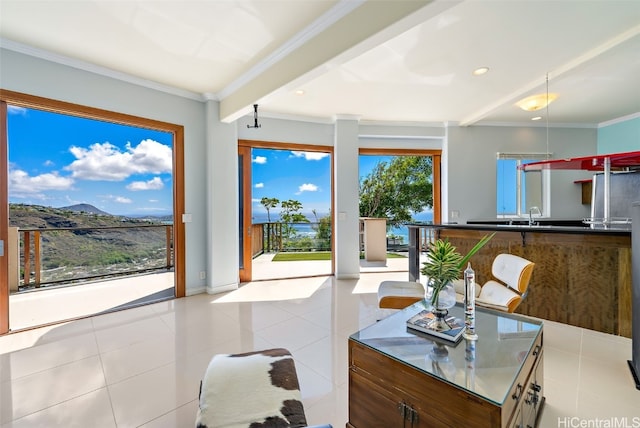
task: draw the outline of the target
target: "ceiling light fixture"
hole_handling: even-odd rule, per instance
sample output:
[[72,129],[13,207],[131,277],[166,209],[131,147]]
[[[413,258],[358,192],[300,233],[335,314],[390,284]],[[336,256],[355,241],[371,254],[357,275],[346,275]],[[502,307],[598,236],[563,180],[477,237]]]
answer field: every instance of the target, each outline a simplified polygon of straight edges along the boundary
[[252,126],[248,124],[247,123],[247,128],[260,128],[261,126],[262,125],[258,124],[258,104],[255,104],[253,105],[254,109],[254,125]]
[[481,67],[476,69],[471,73],[475,76],[479,76],[484,74],[488,72],[490,68],[486,67]]
[[521,108],[522,110],[530,112],[539,110],[548,106],[553,101],[558,98],[558,95],[554,93],[548,93],[544,94],[539,94],[533,95],[518,101],[515,105]]
[[541,116],[537,116],[530,119],[533,121],[537,121],[542,119],[542,117]]
[[299,89],[295,91],[295,94],[300,96],[305,94],[305,91],[301,89]]

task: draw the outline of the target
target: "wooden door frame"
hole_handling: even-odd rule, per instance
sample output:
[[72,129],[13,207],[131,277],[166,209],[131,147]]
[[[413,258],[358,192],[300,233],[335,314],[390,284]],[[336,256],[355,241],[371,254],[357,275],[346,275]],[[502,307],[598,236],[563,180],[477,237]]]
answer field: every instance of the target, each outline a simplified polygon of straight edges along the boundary
[[239,270],[239,278],[240,282],[248,282],[252,280],[252,222],[251,209],[245,209],[252,206],[252,190],[251,147],[247,146],[238,145],[238,157],[242,157],[242,174],[239,178],[242,201],[242,206],[244,209],[240,214],[240,228],[242,235],[242,265]]
[[[331,186],[331,200],[330,204],[331,218],[331,270],[330,275],[334,275],[335,271],[335,232],[333,234],[335,222],[334,197],[334,148],[330,146],[313,145],[282,142],[275,142],[256,140],[248,140],[242,139],[238,141],[238,151],[242,148],[247,148],[249,152],[249,164],[244,173],[251,172],[251,149],[256,148],[309,152],[315,152],[328,153],[331,157],[330,168]],[[244,207],[251,207],[251,175],[248,180],[245,178],[243,182],[247,185],[249,189],[248,193],[249,203],[248,206],[245,201]],[[249,219],[249,227],[251,227],[251,212],[247,213],[243,213],[243,219]],[[247,246],[245,245],[243,257],[246,261],[247,253]],[[252,258],[250,254],[248,264],[251,265]],[[251,252],[251,247],[248,247],[248,251]],[[245,192],[245,199],[247,195]]]
[[[185,212],[184,193],[184,126],[101,109],[60,101],[12,91],[0,89],[0,103],[2,107],[2,128],[0,144],[0,177],[6,185],[0,186],[0,212],[7,221],[8,228],[8,170],[6,112],[8,104],[17,106],[96,120],[172,133],[173,137],[173,145],[172,149],[173,157],[173,212],[174,222],[173,226],[174,264],[174,293],[177,298],[186,296],[185,253],[185,226],[181,218]],[[8,285],[4,288],[5,280],[0,282],[0,307],[0,334],[6,333],[8,329],[9,311],[9,298]],[[0,260],[0,279],[6,279],[8,275],[8,267],[2,267],[7,260]],[[4,224],[0,227],[0,239],[4,239],[1,234],[6,233]]]
[[2,124],[2,129],[0,137],[0,219],[2,219],[0,226],[0,239],[4,244],[4,252],[0,257],[0,335],[9,332],[9,307],[8,260],[8,229],[9,225],[8,194],[8,143],[6,127],[7,121],[7,104],[4,100],[0,100],[0,120]]
[[433,198],[433,222],[437,224],[441,222],[441,162],[442,150],[401,149],[383,148],[359,148],[359,155],[399,156],[428,156],[432,157],[432,168],[433,180],[432,184]]

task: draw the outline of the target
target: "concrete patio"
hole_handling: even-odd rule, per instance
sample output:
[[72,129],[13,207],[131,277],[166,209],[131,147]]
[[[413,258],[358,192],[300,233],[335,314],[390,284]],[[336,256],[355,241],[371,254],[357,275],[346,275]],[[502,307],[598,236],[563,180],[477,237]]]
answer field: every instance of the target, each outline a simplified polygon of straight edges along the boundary
[[[276,253],[267,253],[259,256],[253,259],[252,270],[252,281],[303,277],[308,276],[331,275],[331,260],[317,261],[301,261],[288,262],[272,261]],[[360,260],[360,273],[383,272],[408,272],[408,260],[404,254],[402,257],[387,258],[385,262],[371,262],[364,260]]]

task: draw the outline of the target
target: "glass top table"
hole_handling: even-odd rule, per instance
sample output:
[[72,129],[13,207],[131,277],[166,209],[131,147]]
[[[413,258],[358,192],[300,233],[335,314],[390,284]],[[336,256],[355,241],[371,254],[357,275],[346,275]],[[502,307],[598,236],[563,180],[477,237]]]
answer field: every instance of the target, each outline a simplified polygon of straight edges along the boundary
[[[502,405],[508,397],[509,392],[535,342],[542,333],[542,321],[519,315],[476,309],[476,329],[479,339],[475,341],[468,341],[464,338],[455,343],[437,338],[409,329],[405,321],[425,308],[425,304],[422,300],[350,336],[350,339],[418,370],[498,405]],[[464,318],[463,309],[459,303],[449,310],[449,316]]]

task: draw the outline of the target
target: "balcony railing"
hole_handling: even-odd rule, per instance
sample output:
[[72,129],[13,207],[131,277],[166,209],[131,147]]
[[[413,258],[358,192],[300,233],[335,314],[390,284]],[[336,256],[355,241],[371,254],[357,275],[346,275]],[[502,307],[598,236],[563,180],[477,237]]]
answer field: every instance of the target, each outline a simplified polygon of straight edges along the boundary
[[331,229],[328,223],[309,222],[297,223],[265,222],[267,223],[257,223],[252,225],[252,235],[254,238],[252,242],[252,253],[254,257],[260,254],[265,253],[284,251],[331,251]]
[[172,269],[174,264],[172,224],[143,224],[133,226],[85,227],[22,229],[16,227],[17,233],[10,234],[9,251],[17,255],[13,264],[10,260],[10,290],[16,291],[33,287],[38,288],[44,285],[52,285],[120,275],[128,275],[162,269]]

